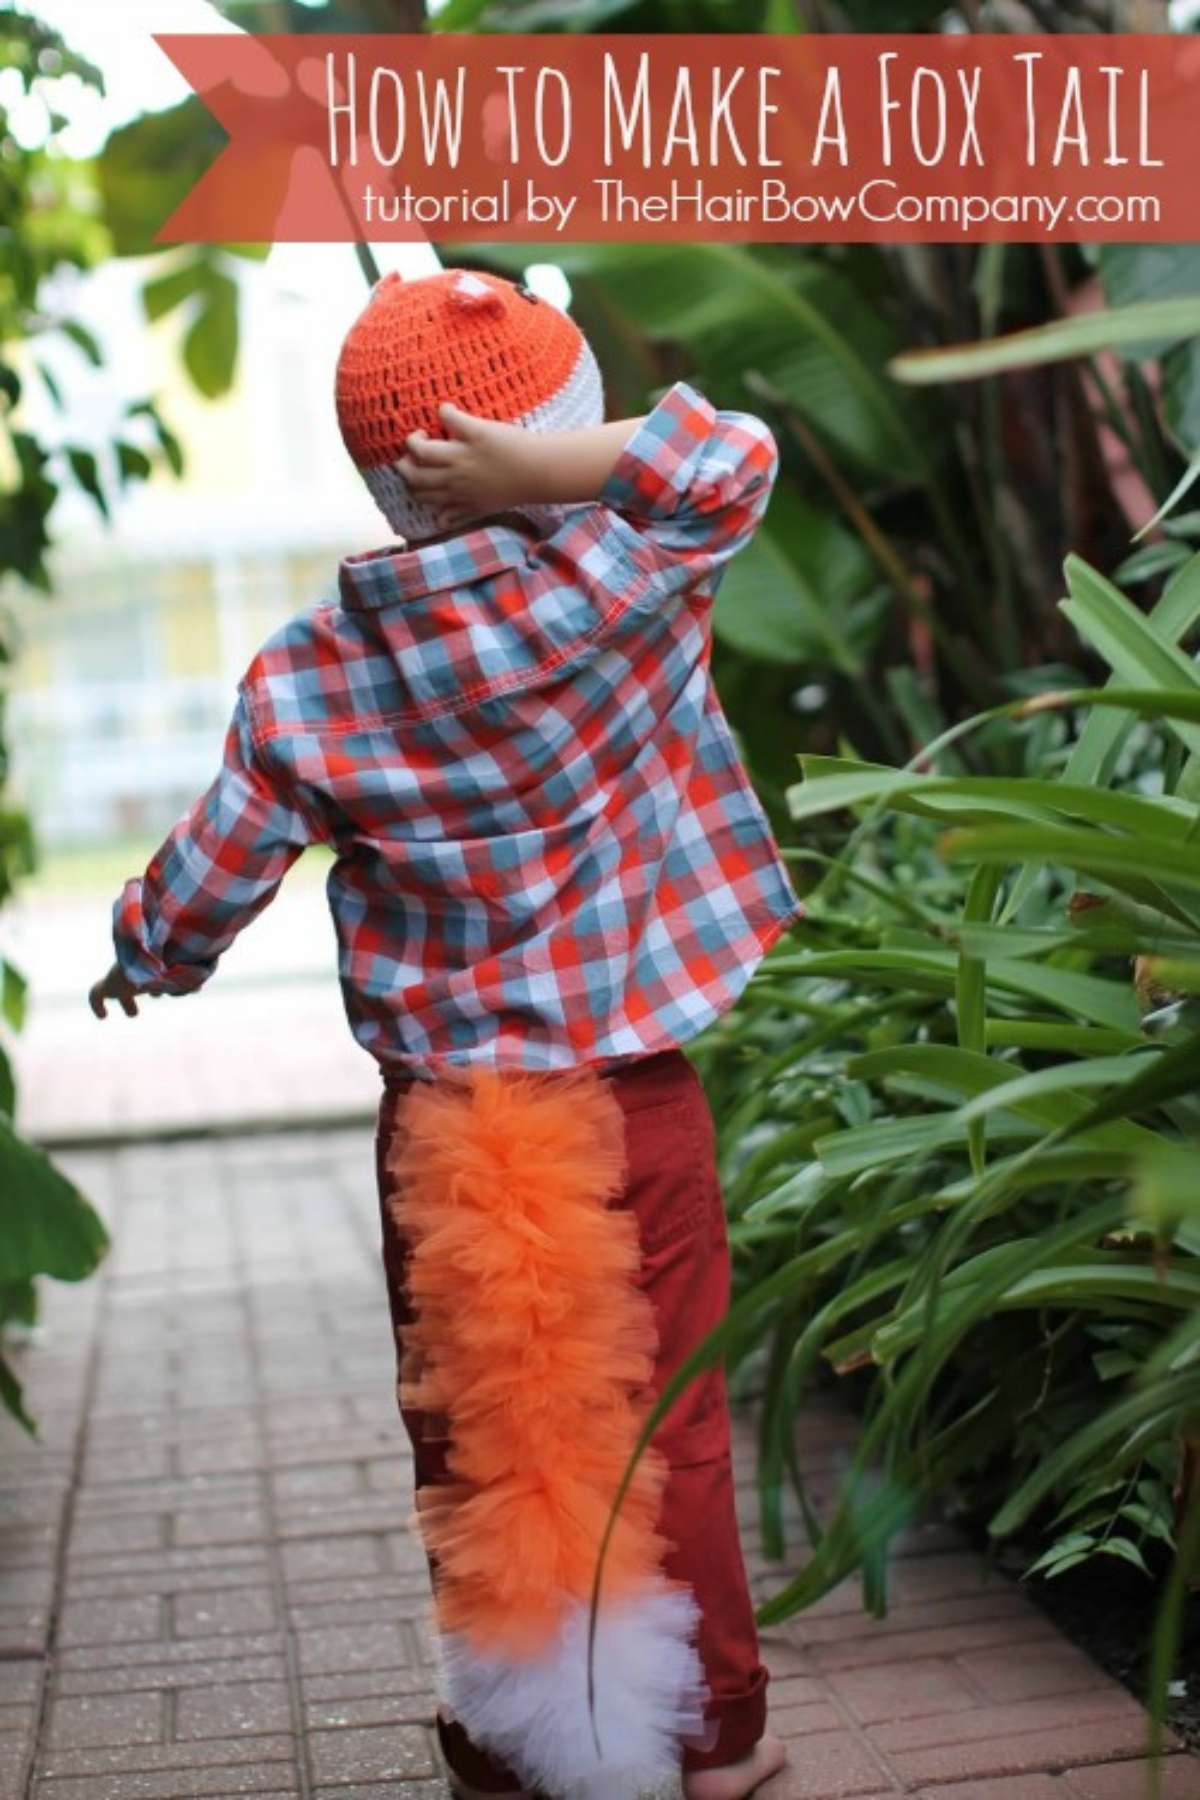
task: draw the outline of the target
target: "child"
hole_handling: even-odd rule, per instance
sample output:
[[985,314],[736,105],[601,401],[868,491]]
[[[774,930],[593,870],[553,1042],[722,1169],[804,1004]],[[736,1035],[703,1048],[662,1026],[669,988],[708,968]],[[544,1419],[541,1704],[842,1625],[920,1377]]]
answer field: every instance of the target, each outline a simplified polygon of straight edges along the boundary
[[309,842],[329,843],[335,856],[328,886],[350,1026],[384,1071],[378,1150],[384,1259],[398,1347],[400,1407],[413,1445],[420,1520],[434,1578],[446,1705],[437,1730],[456,1794],[539,1792],[628,1800],[681,1765],[688,1800],[737,1800],[782,1766],[783,1748],[766,1730],[765,1682],[737,1534],[723,1375],[712,1369],[686,1388],[638,1465],[607,1541],[590,1655],[592,1587],[618,1488],[655,1393],[725,1313],[728,1258],[709,1107],[681,1045],[732,1004],[767,948],[802,911],[730,736],[708,673],[714,584],[763,517],[777,464],[770,432],[752,416],[719,412],[680,382],[643,418],[604,424],[599,374],[589,346],[566,314],[496,276],[456,272],[379,283],[339,356],[336,402],[345,443],[392,527],[408,541],[342,562],[338,595],[270,638],[242,680],[221,774],[115,907],[116,965],[92,991],[92,1005],[197,989]]

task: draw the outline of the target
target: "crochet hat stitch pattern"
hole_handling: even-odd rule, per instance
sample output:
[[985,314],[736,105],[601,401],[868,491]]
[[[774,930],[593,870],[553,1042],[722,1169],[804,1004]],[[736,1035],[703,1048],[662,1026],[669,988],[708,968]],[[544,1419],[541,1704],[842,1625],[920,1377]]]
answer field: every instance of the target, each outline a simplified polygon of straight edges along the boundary
[[[603,418],[603,390],[598,366],[587,340],[564,311],[522,286],[490,273],[457,270],[411,280],[390,273],[376,284],[368,303],[347,334],[337,362],[335,392],[338,421],[347,450],[392,529],[409,540],[431,536],[439,529],[434,513],[413,494],[398,469],[410,432],[420,429],[439,439],[447,436],[437,408],[449,401],[468,413],[548,432],[599,424]],[[538,507],[535,517],[553,522],[563,509]]]

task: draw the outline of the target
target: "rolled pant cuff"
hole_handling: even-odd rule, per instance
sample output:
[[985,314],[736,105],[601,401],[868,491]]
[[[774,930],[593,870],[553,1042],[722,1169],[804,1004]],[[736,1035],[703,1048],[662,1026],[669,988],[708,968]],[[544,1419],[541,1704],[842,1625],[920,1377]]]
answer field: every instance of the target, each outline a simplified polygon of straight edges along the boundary
[[760,1666],[753,1683],[743,1694],[718,1696],[710,1703],[709,1718],[719,1727],[716,1741],[710,1749],[701,1751],[685,1747],[682,1758],[683,1772],[689,1773],[736,1763],[748,1757],[766,1730],[768,1671]]

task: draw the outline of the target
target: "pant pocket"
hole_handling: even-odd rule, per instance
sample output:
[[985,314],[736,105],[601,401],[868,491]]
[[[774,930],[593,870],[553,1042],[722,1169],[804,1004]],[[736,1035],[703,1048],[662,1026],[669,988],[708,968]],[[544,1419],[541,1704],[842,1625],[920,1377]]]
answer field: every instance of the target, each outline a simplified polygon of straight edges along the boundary
[[681,1096],[628,1113],[624,1124],[628,1168],[627,1201],[636,1216],[643,1257],[651,1260],[656,1253],[700,1228],[720,1203],[711,1143],[707,1141],[694,1096],[686,1091]]

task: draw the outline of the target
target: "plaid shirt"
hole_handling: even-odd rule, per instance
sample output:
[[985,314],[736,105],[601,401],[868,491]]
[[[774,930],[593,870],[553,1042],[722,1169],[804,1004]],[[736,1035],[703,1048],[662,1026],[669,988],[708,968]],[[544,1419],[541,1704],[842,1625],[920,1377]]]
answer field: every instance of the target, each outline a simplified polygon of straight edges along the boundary
[[138,990],[182,994],[200,986],[237,933],[261,910],[306,844],[324,842],[335,852],[328,888],[347,1012],[357,1039],[386,1066],[413,1072],[475,1061],[537,1070],[640,1056],[686,1041],[734,1002],[768,946],[803,912],[733,743],[709,674],[712,595],[724,563],[748,542],[766,507],[777,464],[770,431],[752,416],[720,411],[679,382],[636,428],[595,505],[571,509],[548,537],[515,515],[409,551],[391,547],[342,562],[338,598],[296,618],[266,643],[243,678],[219,776],[115,905],[117,960]]

